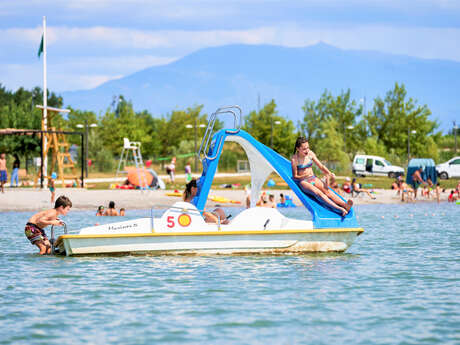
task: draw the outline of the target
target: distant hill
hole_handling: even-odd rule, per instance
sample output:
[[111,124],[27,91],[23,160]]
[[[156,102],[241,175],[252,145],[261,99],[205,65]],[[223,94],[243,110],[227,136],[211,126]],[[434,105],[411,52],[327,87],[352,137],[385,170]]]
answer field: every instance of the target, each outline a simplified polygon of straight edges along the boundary
[[395,82],[404,83],[410,97],[417,99],[420,104],[427,104],[433,113],[433,119],[439,120],[442,129],[450,128],[454,119],[460,124],[460,63],[442,60],[431,60],[371,51],[344,50],[323,43],[301,48],[291,48],[263,45],[230,45],[200,50],[170,64],[148,68],[125,77],[107,82],[93,89],[62,93],[65,103],[79,109],[103,111],[108,108],[114,95],[121,94],[132,101],[136,110],[148,109],[154,116],[164,115],[174,109],[203,104],[205,112],[210,113],[221,105],[241,105],[245,114],[258,108],[258,94],[262,105],[275,98],[280,114],[297,122],[303,115],[301,108],[307,98],[317,100],[326,88],[336,95],[342,90],[351,89],[353,98],[357,100],[366,97],[368,110],[375,96],[384,97],[386,92],[393,88]]

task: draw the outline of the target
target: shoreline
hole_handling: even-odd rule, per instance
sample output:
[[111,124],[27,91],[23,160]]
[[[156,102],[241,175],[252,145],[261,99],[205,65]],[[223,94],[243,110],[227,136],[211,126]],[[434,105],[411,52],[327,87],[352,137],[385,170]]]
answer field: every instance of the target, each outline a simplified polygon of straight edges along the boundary
[[[134,209],[148,209],[154,207],[168,207],[181,200],[181,197],[168,196],[165,194],[173,190],[89,190],[78,188],[56,188],[56,198],[61,195],[65,195],[69,197],[73,204],[72,210],[96,210],[98,206],[102,205],[107,208],[109,201],[115,201],[116,207],[118,209],[123,207],[127,210]],[[12,188],[7,188],[3,194],[0,193],[0,212],[25,211],[37,211],[46,208],[51,208],[50,193],[48,189]],[[394,190],[375,189],[375,200],[370,199],[367,195],[362,195],[352,198],[354,205],[381,204],[407,204],[407,202],[401,202],[400,198]],[[222,207],[245,207],[245,201],[246,195],[244,190],[221,189],[223,190],[211,190],[208,196],[217,196],[241,202],[239,204],[233,203],[214,202],[208,199],[207,208],[214,207],[218,205]],[[290,195],[297,206],[302,205],[299,200],[291,190],[283,190],[269,189],[265,192],[274,194],[276,202],[279,202],[279,194]],[[432,202],[436,203],[436,200],[423,198],[419,195],[418,200],[410,203]],[[447,201],[448,193],[441,193],[441,202]]]

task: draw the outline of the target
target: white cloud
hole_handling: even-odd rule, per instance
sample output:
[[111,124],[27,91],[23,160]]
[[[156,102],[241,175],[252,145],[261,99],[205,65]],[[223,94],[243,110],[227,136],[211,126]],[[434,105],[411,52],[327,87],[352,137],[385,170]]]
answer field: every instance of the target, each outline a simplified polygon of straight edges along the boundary
[[[197,31],[175,30],[142,30],[96,26],[87,28],[73,27],[48,27],[49,61],[48,73],[49,85],[56,91],[91,88],[105,81],[127,75],[151,66],[166,64],[194,51],[206,47],[238,43],[251,44],[270,44],[291,47],[302,47],[322,41],[344,49],[374,50],[425,58],[434,58],[460,61],[460,47],[457,43],[460,36],[460,28],[431,28],[399,27],[379,25],[358,25],[343,27],[310,28],[288,23],[276,26],[268,26],[242,30],[201,30]],[[0,53],[0,67],[1,83],[11,87],[25,86],[30,87],[41,83],[41,66],[36,56],[41,34],[41,27],[0,29],[0,46],[3,47]],[[20,57],[12,63],[10,52]]]

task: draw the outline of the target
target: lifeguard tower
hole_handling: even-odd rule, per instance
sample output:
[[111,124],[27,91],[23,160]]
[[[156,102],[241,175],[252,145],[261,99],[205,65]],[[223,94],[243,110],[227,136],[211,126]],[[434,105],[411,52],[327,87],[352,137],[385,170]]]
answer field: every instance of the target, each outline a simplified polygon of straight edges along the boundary
[[146,168],[145,170],[141,150],[141,143],[139,142],[130,141],[128,138],[123,138],[123,147],[117,169],[116,176],[117,178],[119,174],[127,174],[130,166],[126,164],[134,164],[138,180],[140,183],[140,188],[149,188],[147,183]]
[[[69,150],[71,145],[67,142],[64,132],[53,127],[47,127],[53,122],[51,122],[55,114],[61,112],[67,113],[71,110],[65,109],[61,109],[47,106],[37,105],[37,108],[43,109],[42,124],[43,146],[44,166],[43,177],[46,178],[52,174],[47,173],[49,171],[53,172],[57,168],[58,180],[62,181],[62,186],[65,186],[65,179],[73,179],[77,178],[77,173],[75,163],[72,158]],[[49,151],[51,151],[51,164],[48,168],[47,159]],[[42,172],[37,173],[37,181],[41,173]]]

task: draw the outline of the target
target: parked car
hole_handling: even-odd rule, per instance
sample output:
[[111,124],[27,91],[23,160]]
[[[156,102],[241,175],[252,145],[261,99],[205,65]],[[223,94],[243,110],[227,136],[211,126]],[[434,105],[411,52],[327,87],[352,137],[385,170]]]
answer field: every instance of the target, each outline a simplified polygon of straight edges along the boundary
[[436,168],[438,175],[441,179],[447,179],[451,178],[460,177],[460,156],[457,156],[444,163],[437,165]]
[[368,176],[387,176],[393,178],[404,175],[404,169],[401,167],[392,165],[392,164],[383,158],[378,156],[364,155],[355,155],[352,166],[352,171],[354,175],[363,177]]

